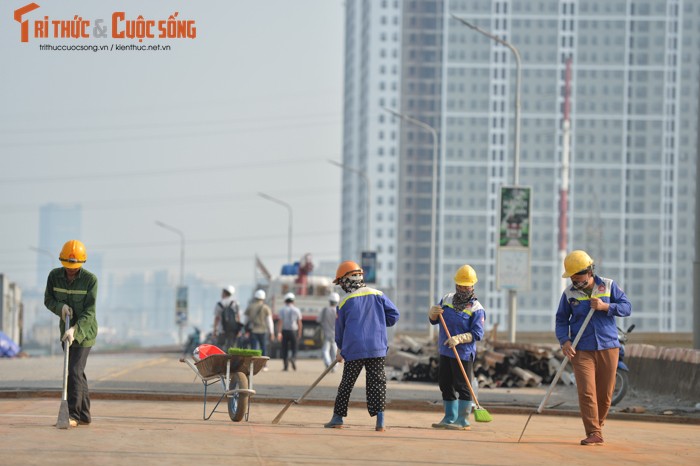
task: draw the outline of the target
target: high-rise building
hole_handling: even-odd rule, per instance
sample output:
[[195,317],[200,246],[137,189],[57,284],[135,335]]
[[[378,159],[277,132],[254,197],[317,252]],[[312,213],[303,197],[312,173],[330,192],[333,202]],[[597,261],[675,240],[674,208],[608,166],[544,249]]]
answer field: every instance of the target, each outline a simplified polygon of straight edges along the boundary
[[39,214],[39,233],[37,253],[37,289],[44,289],[49,271],[61,265],[58,259],[59,254],[64,243],[71,239],[81,239],[82,211],[80,204],[61,205],[61,204],[50,203],[41,206]]
[[[692,320],[692,272],[698,135],[700,3],[680,0],[506,0],[452,1],[418,0],[390,3],[400,18],[400,111],[433,127],[439,135],[439,169],[436,295],[453,288],[452,274],[462,263],[471,263],[479,275],[477,294],[487,310],[488,325],[508,326],[506,293],[496,287],[500,187],[513,183],[516,69],[512,51],[451,17],[455,15],[514,45],[522,58],[519,185],[532,186],[530,290],[517,292],[518,331],[550,328],[562,289],[558,244],[564,92],[567,60],[571,60],[571,153],[568,205],[568,249],[585,249],[593,256],[600,274],[617,280],[633,302],[633,321],[644,331],[690,331]],[[399,308],[421,324],[429,302],[429,279],[432,146],[430,134],[416,125],[402,124],[397,148],[395,189],[385,195],[397,195],[395,264]],[[378,114],[368,113],[375,103],[348,102],[347,93],[357,85],[377,89],[379,82],[371,72],[346,73],[346,120],[353,117],[353,127],[374,128],[369,134],[345,130],[345,163],[353,162],[355,144],[365,148],[381,143]],[[347,219],[358,213],[361,190],[356,185],[344,185],[343,253],[362,227]],[[356,44],[363,29],[347,27],[347,44],[355,44],[353,63],[370,63],[382,43],[367,41],[362,48]],[[381,2],[348,2],[348,17],[362,9],[362,24],[371,25],[382,17]],[[376,182],[382,173],[369,165],[370,177]],[[372,192],[372,210],[379,205],[378,195]],[[379,160],[378,154],[370,153],[366,158]],[[391,260],[380,255],[379,262]]]
[[346,28],[343,162],[347,168],[343,172],[341,259],[360,262],[362,250],[377,251],[377,285],[383,288],[394,288],[396,284],[398,224],[398,128],[398,122],[382,108],[397,108],[399,104],[401,2],[397,0],[383,0],[370,2],[346,1]]

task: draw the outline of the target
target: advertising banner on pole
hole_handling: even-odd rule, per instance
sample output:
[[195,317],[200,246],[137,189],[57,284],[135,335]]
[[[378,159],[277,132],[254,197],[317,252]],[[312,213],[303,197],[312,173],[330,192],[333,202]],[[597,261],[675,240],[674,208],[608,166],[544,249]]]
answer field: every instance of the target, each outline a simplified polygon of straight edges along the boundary
[[188,317],[188,288],[185,286],[178,286],[176,292],[176,317],[175,321],[177,325],[183,326],[187,323]]
[[366,284],[372,284],[376,283],[376,270],[377,256],[376,251],[363,251],[361,259],[361,266],[364,272],[364,280]]
[[502,186],[500,193],[499,231],[497,262],[497,289],[504,289],[526,291],[530,289],[530,237],[531,215],[531,187],[515,186]]

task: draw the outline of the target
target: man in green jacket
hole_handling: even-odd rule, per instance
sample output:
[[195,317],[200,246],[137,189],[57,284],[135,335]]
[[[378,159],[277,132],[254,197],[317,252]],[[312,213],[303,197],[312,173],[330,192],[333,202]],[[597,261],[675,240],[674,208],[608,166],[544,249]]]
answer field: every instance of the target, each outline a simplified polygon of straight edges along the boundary
[[[44,301],[46,307],[60,318],[59,325],[63,344],[69,347],[69,357],[67,397],[71,428],[79,424],[86,425],[91,424],[89,390],[86,376],[84,372],[90,350],[95,343],[98,329],[95,312],[95,306],[98,284],[96,276],[82,267],[87,259],[85,247],[79,240],[70,240],[64,244],[59,259],[63,266],[52,270],[48,275]],[[66,317],[70,317],[70,327],[66,330],[65,325]]]

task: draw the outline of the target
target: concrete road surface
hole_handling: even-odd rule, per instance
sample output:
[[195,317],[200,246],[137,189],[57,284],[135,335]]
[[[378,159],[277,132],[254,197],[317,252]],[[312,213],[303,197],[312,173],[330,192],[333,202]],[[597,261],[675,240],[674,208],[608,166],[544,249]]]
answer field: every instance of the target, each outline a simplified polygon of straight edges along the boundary
[[229,464],[262,465],[294,464],[353,465],[365,464],[400,465],[468,464],[477,465],[700,465],[700,428],[696,425],[655,423],[611,420],[605,428],[606,446],[585,448],[577,443],[583,437],[580,419],[574,417],[534,415],[520,444],[516,443],[528,416],[497,414],[491,423],[472,423],[472,430],[463,432],[432,429],[429,425],[439,419],[438,413],[402,410],[387,410],[387,432],[375,432],[372,421],[364,408],[350,408],[346,429],[324,429],[322,424],[330,419],[332,408],[300,405],[289,408],[279,425],[272,425],[271,421],[282,408],[282,404],[260,403],[253,405],[249,422],[233,423],[226,412],[215,413],[209,422],[201,419],[201,403],[187,402],[114,400],[95,400],[92,407],[94,417],[91,425],[63,430],[54,427],[60,403],[57,399],[24,398],[0,400],[0,448],[3,465],[49,464],[54,465],[94,464],[99,465],[174,465]]
[[[695,418],[676,413],[670,417],[613,413],[605,428],[606,446],[586,447],[578,445],[584,435],[572,387],[559,387],[550,403],[564,403],[556,409],[533,415],[520,445],[517,441],[528,417],[541,400],[546,388],[480,390],[479,399],[495,419],[490,423],[472,423],[472,431],[462,432],[431,429],[430,424],[442,418],[439,392],[435,384],[393,381],[388,384],[387,432],[377,433],[364,405],[364,381],[362,375],[354,391],[345,430],[324,429],[322,425],[330,419],[340,371],[328,375],[310,395],[305,403],[291,406],[277,426],[270,423],[287,401],[298,398],[324,369],[319,359],[299,360],[298,371],[282,372],[280,360],[269,361],[270,370],[254,376],[255,394],[248,422],[232,423],[224,405],[207,421],[202,420],[203,386],[189,367],[177,361],[177,354],[108,355],[96,353],[90,356],[87,371],[92,393],[93,424],[65,430],[53,427],[59,411],[62,357],[0,360],[0,463],[4,465],[49,464],[179,464],[471,464],[479,465],[622,464],[700,465],[700,426]],[[210,391],[222,393],[217,384]]]

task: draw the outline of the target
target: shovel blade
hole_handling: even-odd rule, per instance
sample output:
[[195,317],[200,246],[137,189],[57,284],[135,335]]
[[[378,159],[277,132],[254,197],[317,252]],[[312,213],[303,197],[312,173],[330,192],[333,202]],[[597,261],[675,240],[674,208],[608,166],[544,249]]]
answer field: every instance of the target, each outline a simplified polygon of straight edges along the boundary
[[56,427],[60,429],[68,429],[70,426],[70,421],[68,404],[66,400],[62,400],[59,411]]

